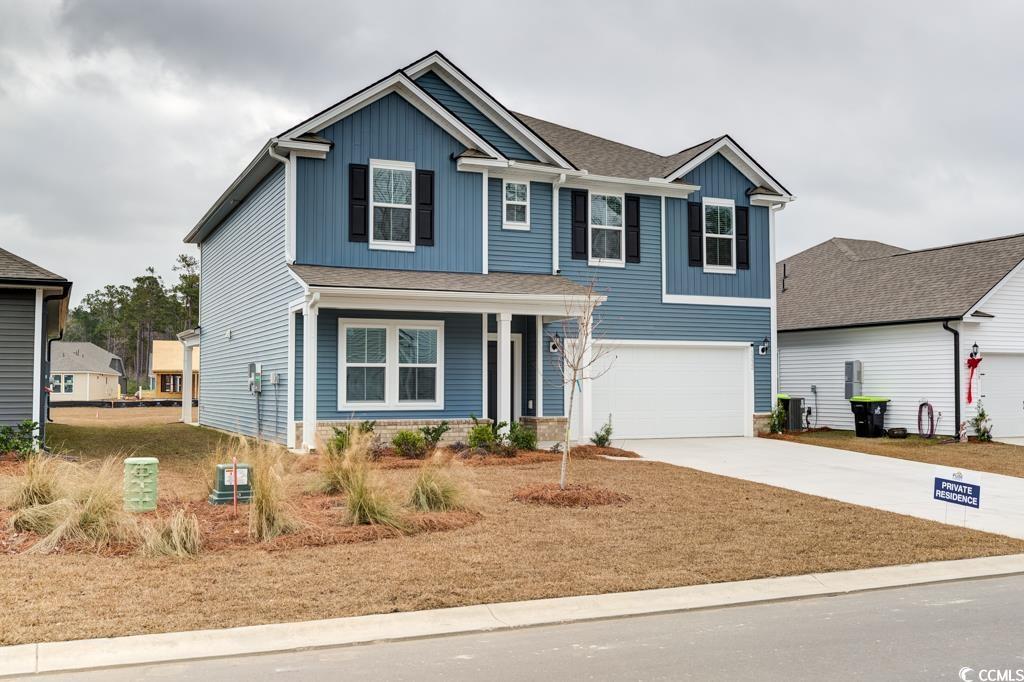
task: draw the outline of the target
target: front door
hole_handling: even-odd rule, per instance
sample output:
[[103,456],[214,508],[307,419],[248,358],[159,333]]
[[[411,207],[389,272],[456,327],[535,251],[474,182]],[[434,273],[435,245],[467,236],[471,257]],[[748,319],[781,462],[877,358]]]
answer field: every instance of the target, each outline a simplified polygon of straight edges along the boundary
[[[496,421],[497,412],[497,341],[488,341],[488,415],[491,419]],[[515,381],[509,381],[510,402],[514,419],[519,413],[519,407],[515,401]],[[513,351],[511,355],[512,377],[516,377],[519,370],[519,360],[516,352],[518,344],[513,344]]]

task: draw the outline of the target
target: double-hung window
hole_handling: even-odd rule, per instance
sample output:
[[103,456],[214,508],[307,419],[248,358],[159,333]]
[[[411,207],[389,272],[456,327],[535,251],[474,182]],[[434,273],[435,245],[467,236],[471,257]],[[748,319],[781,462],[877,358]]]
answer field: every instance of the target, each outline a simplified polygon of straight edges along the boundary
[[415,165],[407,162],[374,160],[370,159],[371,228],[369,245],[371,249],[384,249],[410,251],[415,249],[414,237],[415,233]]
[[56,374],[51,376],[51,391],[54,393],[60,393],[69,394],[74,392],[74,374]]
[[442,321],[357,320],[339,320],[339,410],[422,410],[443,408],[443,380],[444,326]]
[[589,244],[589,264],[594,265],[624,267],[624,197],[620,195],[590,193]]
[[735,242],[735,206],[733,200],[705,198],[703,204],[704,271],[708,272],[725,273],[736,273]]
[[529,213],[529,183],[505,180],[503,186],[503,208],[504,218],[503,225],[504,229],[521,230],[530,230]]

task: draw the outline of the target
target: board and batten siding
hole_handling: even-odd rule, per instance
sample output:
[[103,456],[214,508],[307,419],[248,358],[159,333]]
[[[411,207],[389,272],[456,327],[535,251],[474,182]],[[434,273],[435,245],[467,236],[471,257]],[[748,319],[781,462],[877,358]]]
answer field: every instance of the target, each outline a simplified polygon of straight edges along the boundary
[[530,161],[538,161],[530,153],[434,72],[429,71],[418,78],[415,82],[443,106],[454,114],[497,150],[510,159]]
[[[200,314],[201,335],[200,400],[200,424],[283,443],[287,433],[288,342],[288,304],[303,295],[301,287],[288,271],[285,259],[285,182],[283,169],[279,166],[253,190],[201,247]],[[257,416],[257,401],[248,388],[248,366],[251,362],[262,363],[264,382]],[[278,384],[271,385],[271,373],[277,373]]]
[[[805,406],[816,410],[811,419],[811,426],[853,430],[854,422],[849,402],[844,395],[845,361],[861,360],[863,368],[862,394],[891,398],[884,421],[886,428],[903,427],[916,434],[918,407],[925,400],[933,405],[939,433],[952,434],[956,431],[954,411],[953,382],[953,335],[942,328],[940,322],[831,330],[783,332],[779,334],[779,386],[782,393],[804,398]],[[817,385],[817,404],[810,386]]]
[[[750,206],[747,190],[753,187],[752,183],[726,159],[720,154],[716,154],[684,177],[684,182],[698,185],[702,188],[685,199],[667,198],[665,234],[666,248],[666,290],[668,294],[689,295],[731,296],[753,298],[770,298],[771,257],[768,207]],[[688,202],[701,202],[703,198],[732,199],[737,207],[749,207],[749,227],[750,269],[739,270],[734,274],[706,273],[702,267],[688,266]]]
[[[482,272],[483,208],[482,174],[457,171],[455,158],[465,147],[399,95],[391,93],[317,133],[334,143],[325,159],[299,158],[297,170],[296,261],[304,264],[406,270],[457,272]],[[368,164],[371,159],[410,162],[419,170],[431,170],[435,172],[434,246],[417,245],[412,252],[370,249],[368,242],[349,242],[349,163]]]
[[13,426],[33,416],[33,397],[34,381],[41,380],[39,368],[34,363],[35,335],[35,315],[36,293],[35,289],[0,289],[0,425]]
[[[982,357],[988,354],[1024,354],[1024,271],[1017,271],[1004,281],[980,307],[982,312],[995,316],[991,318],[969,318],[958,325],[961,332],[961,355],[962,379],[961,398],[964,408],[963,420],[975,416],[976,404],[966,405],[966,391],[968,372],[965,364],[974,343],[978,344]],[[978,370],[975,389],[979,396],[985,394],[985,378],[989,366],[983,360]]]
[[489,270],[493,272],[514,272],[538,274],[550,274],[552,265],[552,246],[551,183],[529,182],[529,210],[530,230],[504,229],[503,179],[492,177],[489,181],[489,196],[488,200],[489,228],[488,248],[489,252]]
[[[589,266],[586,260],[574,260],[571,256],[571,222],[570,189],[562,188],[559,195],[559,236],[560,266],[563,275],[583,284],[594,282],[599,293],[608,297],[596,314],[600,321],[599,337],[610,339],[636,339],[746,342],[757,346],[771,332],[770,307],[756,307],[663,303],[661,288],[661,197],[640,196],[641,262],[618,267]],[[754,354],[755,411],[763,412],[771,410],[771,377],[770,356]],[[545,367],[544,413],[549,415],[549,397],[561,405],[553,393],[563,390],[555,368]]]
[[[452,419],[483,415],[482,383],[482,316],[477,314],[433,313],[390,311],[341,310],[320,308],[317,322],[317,419],[322,420],[372,419]],[[339,411],[339,319],[353,319],[358,318],[401,320],[444,320],[444,408],[439,410],[381,410]],[[303,321],[301,315],[296,315],[296,374],[300,374],[303,361]],[[296,420],[301,419],[303,397],[302,382],[297,382],[295,394]]]

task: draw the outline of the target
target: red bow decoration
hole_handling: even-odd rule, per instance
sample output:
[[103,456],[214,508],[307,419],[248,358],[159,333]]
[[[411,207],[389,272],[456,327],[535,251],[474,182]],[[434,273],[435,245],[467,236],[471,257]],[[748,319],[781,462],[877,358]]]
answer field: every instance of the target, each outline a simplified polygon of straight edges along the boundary
[[966,363],[969,370],[969,376],[966,399],[968,405],[973,403],[973,382],[976,368],[978,367],[983,359],[982,357],[971,357],[967,359]]

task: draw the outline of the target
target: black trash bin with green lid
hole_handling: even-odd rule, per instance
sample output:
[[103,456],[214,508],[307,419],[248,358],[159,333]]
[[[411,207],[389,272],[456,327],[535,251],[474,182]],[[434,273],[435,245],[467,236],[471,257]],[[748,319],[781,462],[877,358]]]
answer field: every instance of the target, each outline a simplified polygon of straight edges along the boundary
[[855,423],[855,433],[857,437],[876,438],[885,435],[884,418],[890,398],[871,396],[853,396],[850,401]]

